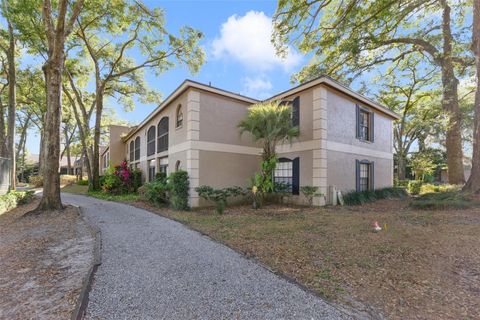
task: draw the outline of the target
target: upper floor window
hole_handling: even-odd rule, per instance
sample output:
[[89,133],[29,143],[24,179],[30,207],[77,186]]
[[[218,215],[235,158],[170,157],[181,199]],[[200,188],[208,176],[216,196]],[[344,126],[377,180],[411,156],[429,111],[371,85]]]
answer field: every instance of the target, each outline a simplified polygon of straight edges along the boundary
[[180,103],[177,108],[176,115],[176,126],[177,128],[182,126],[183,124],[183,111],[182,106]]
[[279,105],[286,105],[291,106],[292,110],[292,125],[295,126],[299,126],[300,124],[300,97],[298,96],[291,101],[285,100],[281,101]]
[[364,108],[357,106],[357,110],[356,112],[357,116],[356,123],[356,137],[362,141],[366,141],[373,142],[374,140],[374,113]]
[[167,117],[163,117],[158,124],[157,130],[158,134],[157,143],[157,152],[160,152],[168,150],[168,146],[169,140],[168,136],[169,132],[169,118]]
[[155,154],[155,126],[152,126],[148,129],[147,134],[147,156],[149,156]]
[[134,160],[134,152],[135,148],[134,145],[134,141],[133,139],[130,143],[129,150],[130,154],[129,158],[130,162],[133,162]]
[[374,162],[366,160],[356,160],[356,191],[365,191],[374,189]]
[[135,142],[135,161],[139,160],[140,158],[140,151],[141,147],[140,146],[140,141],[141,143],[140,137],[136,137]]

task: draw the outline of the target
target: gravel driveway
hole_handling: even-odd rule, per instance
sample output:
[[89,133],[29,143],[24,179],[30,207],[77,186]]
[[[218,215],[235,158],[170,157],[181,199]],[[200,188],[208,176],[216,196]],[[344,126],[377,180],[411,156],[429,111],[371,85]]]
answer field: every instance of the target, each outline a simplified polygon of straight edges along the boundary
[[93,284],[87,309],[87,318],[92,319],[344,319],[348,317],[322,300],[260,266],[256,263],[196,232],[192,231],[178,223],[141,209],[118,203],[103,201],[88,197],[62,193],[63,202],[81,206],[89,219],[100,227],[102,235],[102,265],[98,268]]

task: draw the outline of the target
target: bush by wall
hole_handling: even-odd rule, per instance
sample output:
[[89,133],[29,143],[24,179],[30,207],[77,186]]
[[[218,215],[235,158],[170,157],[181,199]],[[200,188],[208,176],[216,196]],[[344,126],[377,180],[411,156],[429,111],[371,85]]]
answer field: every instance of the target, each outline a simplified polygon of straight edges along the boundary
[[171,173],[168,179],[169,188],[170,192],[170,207],[175,210],[188,210],[189,208],[188,200],[189,196],[189,180],[188,173],[185,171],[182,170]]
[[4,195],[0,196],[0,214],[2,214],[16,207],[20,204],[25,204],[29,202],[33,197],[34,192],[32,191],[12,191]]
[[237,186],[220,189],[215,189],[209,186],[204,185],[199,187],[195,188],[195,190],[199,195],[202,198],[215,204],[215,207],[218,214],[222,214],[227,204],[228,197],[235,197],[245,195],[246,191],[242,188]]
[[31,175],[29,178],[29,184],[37,188],[42,187],[43,187],[43,176],[39,175]]
[[419,180],[410,180],[408,184],[407,191],[412,195],[416,195],[420,194],[421,188],[422,188],[423,182]]
[[346,205],[359,205],[378,200],[382,199],[386,199],[403,198],[407,196],[407,192],[404,188],[394,187],[389,188],[385,188],[374,190],[370,190],[359,192],[349,192],[343,195],[343,198]]
[[76,176],[74,175],[60,175],[60,184],[63,185],[68,185],[76,182]]
[[138,188],[138,192],[143,199],[148,201],[155,205],[155,206],[160,207],[167,205],[169,202],[169,185],[165,179],[163,180],[157,180],[147,183],[142,186]]
[[107,169],[103,178],[102,188],[105,192],[113,194],[123,194],[131,192],[136,192],[141,185],[141,170],[139,175],[136,169],[132,171],[128,166],[127,162],[123,161],[121,165],[114,168],[110,167]]
[[132,170],[133,180],[133,191],[136,192],[138,191],[138,187],[139,189],[142,185],[142,171],[139,169],[134,169]]

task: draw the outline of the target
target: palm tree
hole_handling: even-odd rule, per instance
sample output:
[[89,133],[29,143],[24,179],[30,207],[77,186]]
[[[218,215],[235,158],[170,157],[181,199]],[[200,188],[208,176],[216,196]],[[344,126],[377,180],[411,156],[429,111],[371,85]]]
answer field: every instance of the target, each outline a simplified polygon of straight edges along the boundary
[[277,144],[287,141],[291,141],[294,137],[298,137],[300,129],[292,124],[292,110],[290,106],[285,105],[281,105],[277,102],[267,102],[253,105],[250,107],[247,117],[238,124],[238,128],[240,129],[240,135],[248,131],[252,136],[254,142],[263,141],[263,150],[262,157],[263,161],[269,161],[272,157],[276,157],[276,148]]

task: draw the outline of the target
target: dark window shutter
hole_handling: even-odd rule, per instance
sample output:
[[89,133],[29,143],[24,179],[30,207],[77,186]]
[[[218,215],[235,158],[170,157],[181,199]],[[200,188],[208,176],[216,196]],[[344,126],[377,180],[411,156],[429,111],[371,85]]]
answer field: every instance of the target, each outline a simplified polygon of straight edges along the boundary
[[300,164],[299,162],[300,160],[298,156],[297,158],[293,159],[292,164],[292,175],[293,173],[292,182],[292,194],[297,195],[299,195],[299,184],[300,177],[299,179],[300,174],[300,170],[299,168]]
[[357,104],[356,106],[356,138],[359,139],[360,137],[360,108]]
[[371,163],[370,161],[370,188],[371,190],[375,190],[375,168],[374,164],[376,164],[372,161]]
[[357,192],[360,191],[360,161],[358,160],[356,160],[356,170],[355,168],[356,174],[355,173],[356,178],[355,183]]
[[374,142],[374,135],[375,137],[374,128],[374,112],[371,112],[370,115],[370,137],[369,137],[371,142]]
[[299,126],[300,118],[300,97],[295,97],[297,98],[294,98],[292,106],[292,125],[295,126]]

